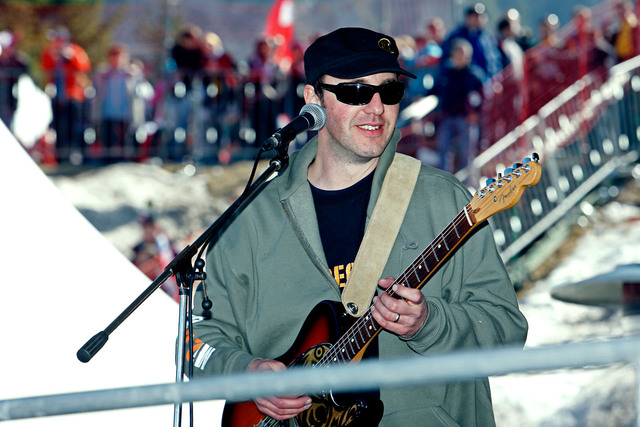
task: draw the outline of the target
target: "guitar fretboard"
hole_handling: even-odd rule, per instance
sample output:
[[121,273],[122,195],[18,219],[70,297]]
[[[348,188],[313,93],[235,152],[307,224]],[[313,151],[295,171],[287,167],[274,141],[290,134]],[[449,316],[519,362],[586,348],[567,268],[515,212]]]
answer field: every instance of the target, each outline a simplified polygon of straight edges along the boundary
[[[419,289],[428,280],[438,267],[451,256],[454,250],[471,230],[477,225],[470,215],[472,211],[471,205],[467,204],[463,209],[432,242],[394,282],[400,286],[406,286]],[[373,318],[369,308],[326,353],[316,366],[326,366],[337,363],[345,363],[350,361],[380,332],[381,327]],[[385,292],[391,296],[398,298],[390,286]]]

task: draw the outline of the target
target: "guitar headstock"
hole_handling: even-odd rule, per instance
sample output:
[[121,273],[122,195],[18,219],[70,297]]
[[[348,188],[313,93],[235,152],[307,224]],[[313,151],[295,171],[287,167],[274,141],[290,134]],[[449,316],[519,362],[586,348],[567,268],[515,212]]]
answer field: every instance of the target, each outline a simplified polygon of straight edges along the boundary
[[477,191],[469,205],[472,208],[470,213],[474,216],[477,223],[485,220],[495,214],[510,208],[516,204],[520,199],[524,190],[527,187],[532,186],[538,183],[541,177],[541,166],[538,161],[539,157],[535,152],[531,158],[527,158],[523,159],[522,163],[515,163],[512,168],[506,169],[502,175],[499,175],[497,179],[489,179],[485,187]]

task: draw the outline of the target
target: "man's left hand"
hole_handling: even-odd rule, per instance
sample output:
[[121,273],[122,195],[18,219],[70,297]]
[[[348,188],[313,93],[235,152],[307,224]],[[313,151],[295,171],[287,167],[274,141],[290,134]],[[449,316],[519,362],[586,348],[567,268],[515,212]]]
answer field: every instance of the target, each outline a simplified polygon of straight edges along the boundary
[[395,298],[384,292],[379,296],[373,297],[372,316],[380,326],[386,330],[406,339],[412,338],[423,326],[428,316],[428,307],[423,294],[417,289],[394,284],[395,278],[387,278],[379,280],[378,285],[385,290],[393,285],[393,291],[399,298]]

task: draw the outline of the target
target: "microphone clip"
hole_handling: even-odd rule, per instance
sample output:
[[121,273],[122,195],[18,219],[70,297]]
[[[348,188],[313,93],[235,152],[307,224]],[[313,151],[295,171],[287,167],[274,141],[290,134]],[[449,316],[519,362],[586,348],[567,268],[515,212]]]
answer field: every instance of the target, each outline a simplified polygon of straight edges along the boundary
[[280,128],[270,137],[266,140],[264,142],[262,146],[263,151],[270,151],[270,150],[279,148],[282,144],[282,137],[280,133],[280,132],[282,128]]

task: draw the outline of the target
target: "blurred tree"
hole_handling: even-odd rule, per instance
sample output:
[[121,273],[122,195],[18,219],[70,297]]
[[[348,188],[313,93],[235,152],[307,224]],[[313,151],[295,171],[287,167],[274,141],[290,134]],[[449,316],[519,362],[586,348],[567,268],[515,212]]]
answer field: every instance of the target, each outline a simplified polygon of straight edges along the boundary
[[154,3],[141,5],[145,19],[141,20],[135,28],[135,38],[137,42],[148,47],[147,57],[151,58],[150,64],[154,74],[151,78],[160,77],[167,69],[167,61],[171,47],[181,28],[185,25],[185,21],[179,10],[179,2],[176,0],[165,0]]
[[0,2],[0,30],[10,30],[20,37],[20,48],[30,59],[30,72],[36,81],[41,82],[41,71],[39,65],[40,53],[47,43],[47,33],[52,29],[61,26],[66,27],[70,32],[72,41],[86,50],[93,65],[98,64],[106,58],[107,49],[112,40],[112,30],[123,18],[126,11],[124,4],[121,10],[117,13],[104,16],[103,0],[5,0]]

